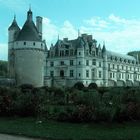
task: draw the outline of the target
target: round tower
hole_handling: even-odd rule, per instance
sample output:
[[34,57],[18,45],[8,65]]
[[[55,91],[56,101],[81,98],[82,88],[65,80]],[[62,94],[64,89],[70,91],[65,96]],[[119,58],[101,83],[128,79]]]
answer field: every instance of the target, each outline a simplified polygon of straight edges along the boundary
[[105,42],[102,49],[103,63],[103,84],[106,88],[108,85],[108,68],[107,57],[107,53],[105,45]]
[[14,41],[15,59],[15,78],[18,86],[19,85],[26,84],[30,84],[36,87],[40,87],[44,85],[44,79],[45,53],[45,45],[44,41],[40,38],[38,30],[33,21],[32,16],[32,12],[30,8],[29,11],[27,13],[27,19],[21,30],[18,35],[15,42]]
[[14,49],[14,43],[18,34],[20,30],[20,29],[16,21],[16,17],[14,15],[14,19],[12,23],[8,29],[8,68],[9,76],[12,78],[16,77],[15,76],[15,72],[14,71],[15,67],[13,66],[15,66],[15,62]]

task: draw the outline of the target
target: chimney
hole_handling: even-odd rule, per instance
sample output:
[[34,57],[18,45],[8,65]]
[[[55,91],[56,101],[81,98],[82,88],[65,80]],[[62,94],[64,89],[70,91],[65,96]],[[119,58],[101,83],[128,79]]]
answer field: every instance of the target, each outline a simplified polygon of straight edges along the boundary
[[42,40],[42,17],[38,16],[36,18],[36,26],[40,37]]

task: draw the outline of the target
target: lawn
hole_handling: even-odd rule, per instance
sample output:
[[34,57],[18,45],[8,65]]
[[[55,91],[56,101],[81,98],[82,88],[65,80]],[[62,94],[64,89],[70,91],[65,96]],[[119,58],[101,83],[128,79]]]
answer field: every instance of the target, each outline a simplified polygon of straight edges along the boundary
[[21,135],[33,137],[47,138],[47,140],[96,140],[140,140],[140,122],[129,122],[121,124],[114,123],[112,124],[102,123],[98,124],[92,123],[82,123],[78,124],[70,123],[65,123],[50,121],[45,121],[41,123],[38,121],[32,118],[0,118],[0,133],[5,133],[17,135]]

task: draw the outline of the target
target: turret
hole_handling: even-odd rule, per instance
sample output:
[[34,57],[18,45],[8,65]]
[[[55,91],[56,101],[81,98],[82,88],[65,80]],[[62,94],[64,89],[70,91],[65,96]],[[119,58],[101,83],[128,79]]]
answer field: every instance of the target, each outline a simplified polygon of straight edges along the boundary
[[15,55],[14,48],[14,42],[16,39],[20,31],[20,29],[16,21],[16,18],[15,15],[12,23],[8,29],[8,70],[9,76],[13,78],[15,75],[15,56],[14,53]]
[[105,45],[105,44],[104,42],[102,50],[103,62],[103,84],[105,87],[108,86],[108,68],[107,57],[107,53]]
[[12,23],[8,29],[9,36],[8,41],[9,42],[13,42],[16,38],[20,30],[20,29],[16,21],[16,18],[15,15]]
[[42,39],[42,17],[38,16],[36,18],[36,25],[39,35],[40,39]]

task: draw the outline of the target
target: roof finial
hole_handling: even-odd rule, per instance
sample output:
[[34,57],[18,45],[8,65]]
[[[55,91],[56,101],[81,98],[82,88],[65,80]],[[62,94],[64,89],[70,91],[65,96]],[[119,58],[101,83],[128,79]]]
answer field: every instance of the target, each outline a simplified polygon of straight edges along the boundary
[[14,13],[14,20],[12,21],[16,21],[16,15]]
[[80,30],[78,28],[78,37],[80,37]]
[[58,41],[59,39],[59,33],[58,35]]
[[103,46],[105,46],[105,41],[103,41]]
[[29,11],[31,11],[31,4],[29,4]]

